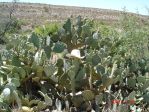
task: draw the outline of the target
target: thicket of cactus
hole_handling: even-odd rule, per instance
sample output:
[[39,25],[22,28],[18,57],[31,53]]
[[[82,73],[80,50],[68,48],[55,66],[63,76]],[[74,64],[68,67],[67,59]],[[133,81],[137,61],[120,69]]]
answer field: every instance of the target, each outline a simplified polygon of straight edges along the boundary
[[[137,20],[125,17],[118,27],[121,31],[117,31],[115,28],[103,26],[103,25],[97,27],[96,23],[92,20],[86,19],[82,19],[80,15],[77,19],[70,18],[62,25],[50,24],[52,25],[46,27],[44,26],[36,29],[30,35],[16,34],[9,36],[7,39],[6,49],[1,53],[0,58],[0,111],[7,112],[17,108],[24,112],[23,110],[28,109],[29,112],[37,112],[48,109],[51,110],[57,109],[59,111],[78,111],[78,112],[94,110],[97,112],[106,111],[111,112],[117,110],[121,112],[132,110],[136,112],[140,112],[149,105],[149,81],[148,39],[148,28],[140,26]],[[82,58],[68,57],[68,54],[75,49],[80,50]],[[127,101],[126,104],[114,103],[115,100]]]

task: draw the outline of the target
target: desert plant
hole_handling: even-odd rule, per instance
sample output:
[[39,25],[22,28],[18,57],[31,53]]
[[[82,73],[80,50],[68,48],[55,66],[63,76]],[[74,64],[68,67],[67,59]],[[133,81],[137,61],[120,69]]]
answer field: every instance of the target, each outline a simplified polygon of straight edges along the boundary
[[[1,86],[0,91],[1,92],[0,101],[3,106],[1,106],[2,109],[13,108],[16,106],[20,109],[28,107],[31,111],[39,111],[48,109],[51,110],[69,110],[68,108],[79,111],[89,111],[93,109],[100,112],[103,111],[114,111],[117,109],[120,111],[128,105],[128,110],[136,110],[135,106],[143,104],[144,106],[148,105],[148,88],[149,84],[148,73],[148,58],[146,54],[140,55],[144,46],[142,44],[146,39],[146,32],[141,28],[138,32],[138,28],[130,25],[127,30],[125,29],[119,32],[112,28],[104,26],[96,29],[94,26],[94,20],[84,19],[80,16],[75,19],[68,18],[63,25],[59,26],[54,24],[46,27],[39,27],[29,35],[12,35],[7,37],[8,41],[5,51],[1,55],[0,60],[1,64],[0,71],[0,82]],[[132,105],[126,104],[123,106],[120,104],[113,103],[114,100],[131,101],[135,101]],[[14,95],[13,100],[8,96]],[[5,96],[9,99],[7,100],[3,97]],[[4,93],[7,90],[9,94]],[[139,39],[137,41],[133,38]],[[10,105],[8,107],[4,104]]]

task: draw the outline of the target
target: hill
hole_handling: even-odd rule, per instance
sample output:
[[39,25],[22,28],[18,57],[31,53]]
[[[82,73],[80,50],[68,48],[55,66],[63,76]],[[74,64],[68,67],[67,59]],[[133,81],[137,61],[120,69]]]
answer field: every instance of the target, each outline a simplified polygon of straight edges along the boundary
[[[24,28],[30,28],[32,27],[41,24],[39,25],[49,22],[61,22],[72,16],[75,17],[79,15],[83,16],[84,17],[91,18],[97,20],[99,20],[108,24],[110,24],[119,20],[120,15],[124,12],[121,11],[105,9],[91,8],[83,7],[67,6],[51,5],[47,4],[31,3],[17,3],[15,6],[14,16],[18,19],[24,22]],[[6,3],[2,2],[1,4],[0,2],[0,21],[2,22],[7,21],[12,4],[10,3]],[[136,16],[143,20],[147,19],[147,16],[139,15],[132,13],[128,13],[128,14]]]

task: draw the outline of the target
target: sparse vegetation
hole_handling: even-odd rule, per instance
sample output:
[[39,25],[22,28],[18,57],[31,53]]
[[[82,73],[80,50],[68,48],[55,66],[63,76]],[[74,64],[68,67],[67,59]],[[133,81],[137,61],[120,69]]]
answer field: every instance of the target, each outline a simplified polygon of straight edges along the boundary
[[[13,16],[17,18],[19,20],[27,20],[27,24],[23,25],[25,26],[23,30],[27,30],[25,28],[29,29],[33,28],[31,27],[32,25],[37,26],[43,24],[44,24],[47,22],[60,22],[60,23],[64,21],[72,15],[74,16],[72,17],[76,17],[80,15],[83,17],[92,18],[98,21],[104,22],[106,24],[110,25],[114,24],[118,22],[120,16],[123,12],[118,11],[114,11],[101,9],[92,8],[76,7],[72,7],[60,6],[44,4],[40,4],[22,3],[17,3],[17,6],[15,12]],[[0,12],[2,12],[3,16],[8,14],[9,11],[8,10],[11,6],[11,4],[9,3],[0,3],[1,9],[0,7]],[[129,15],[135,16],[141,19],[143,20],[141,21],[145,21],[149,18],[148,17],[134,14],[129,13]]]

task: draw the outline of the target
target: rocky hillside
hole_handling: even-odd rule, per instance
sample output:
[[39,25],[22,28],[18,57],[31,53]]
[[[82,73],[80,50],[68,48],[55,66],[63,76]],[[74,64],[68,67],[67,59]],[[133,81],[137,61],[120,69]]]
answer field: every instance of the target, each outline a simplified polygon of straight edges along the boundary
[[[51,22],[56,21],[60,22],[66,20],[66,18],[73,16],[74,17],[80,15],[84,17],[92,18],[96,20],[104,21],[107,23],[112,23],[117,21],[123,12],[114,10],[101,9],[95,8],[78,7],[70,6],[62,6],[54,5],[42,4],[24,3],[17,3],[15,6],[14,16],[24,22],[24,27],[30,27],[36,25],[43,24],[47,22]],[[8,18],[10,10],[12,6],[12,4],[10,3],[0,3],[0,21],[3,22],[8,20],[5,18]],[[133,15],[139,16],[143,20],[147,18],[146,16],[138,15],[131,13],[128,14]]]

